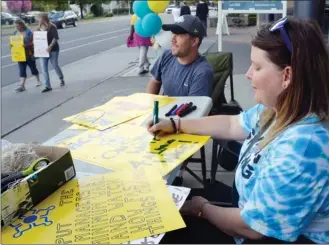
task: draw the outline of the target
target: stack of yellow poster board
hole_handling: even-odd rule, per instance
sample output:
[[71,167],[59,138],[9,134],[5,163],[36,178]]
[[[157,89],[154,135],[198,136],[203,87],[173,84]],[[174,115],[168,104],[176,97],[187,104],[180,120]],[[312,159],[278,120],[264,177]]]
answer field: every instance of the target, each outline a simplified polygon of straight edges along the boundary
[[63,119],[64,120],[80,125],[99,130],[104,130],[139,117],[148,113],[152,112],[153,106],[153,102],[158,99],[159,103],[159,108],[175,101],[177,99],[166,96],[162,96],[146,94],[137,93],[130,96],[124,97],[115,97],[108,102],[102,105],[77,114]]
[[153,139],[153,135],[149,134],[144,127],[123,124],[118,127],[115,127],[105,131],[89,130],[83,132],[69,139],[66,139],[57,145],[60,147],[65,147],[71,149],[72,157],[98,166],[117,171],[128,169],[149,168],[156,169],[164,176],[171,172],[175,168],[185,160],[196,152],[209,140],[209,136],[199,136],[184,134],[166,135],[159,138]]
[[182,134],[167,135],[158,137],[154,140],[152,135],[146,130],[145,123],[153,109],[154,100],[158,100],[160,106],[164,106],[175,101],[177,99],[166,96],[160,96],[141,93],[137,93],[126,97],[116,97],[103,105],[64,119],[74,123],[69,129],[78,129],[80,133],[56,142],[57,146],[70,148],[73,158],[114,171],[120,171],[130,169],[148,168],[155,169],[163,176],[168,174],[179,165],[191,156],[210,140],[210,136],[201,136]]
[[61,244],[66,243],[89,244],[95,243],[106,244],[118,244],[160,234],[169,231],[186,227],[164,182],[158,172],[148,169],[135,171],[128,171],[113,173],[105,175],[98,175],[70,181],[49,197],[2,231],[2,243],[7,244]]

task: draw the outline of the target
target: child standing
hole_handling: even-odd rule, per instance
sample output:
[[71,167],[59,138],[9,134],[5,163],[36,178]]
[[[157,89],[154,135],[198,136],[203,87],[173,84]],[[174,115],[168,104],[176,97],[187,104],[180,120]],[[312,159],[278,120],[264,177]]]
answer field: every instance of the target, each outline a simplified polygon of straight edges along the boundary
[[139,56],[139,75],[141,75],[145,74],[149,72],[150,65],[151,65],[148,59],[147,55],[149,47],[152,46],[151,38],[149,37],[142,37],[137,34],[134,29],[134,25],[138,17],[134,14],[132,17],[131,22],[131,29],[129,38],[132,43],[133,41],[133,46],[138,46],[140,51]]

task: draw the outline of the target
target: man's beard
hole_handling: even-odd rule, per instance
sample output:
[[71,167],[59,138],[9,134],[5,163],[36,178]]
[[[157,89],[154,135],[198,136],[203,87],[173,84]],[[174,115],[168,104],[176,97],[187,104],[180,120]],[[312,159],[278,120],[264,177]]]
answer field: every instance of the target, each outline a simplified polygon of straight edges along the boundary
[[178,52],[174,54],[174,53],[172,54],[176,57],[182,58],[187,56],[188,56],[188,55],[190,52],[190,48],[187,49],[178,51]]

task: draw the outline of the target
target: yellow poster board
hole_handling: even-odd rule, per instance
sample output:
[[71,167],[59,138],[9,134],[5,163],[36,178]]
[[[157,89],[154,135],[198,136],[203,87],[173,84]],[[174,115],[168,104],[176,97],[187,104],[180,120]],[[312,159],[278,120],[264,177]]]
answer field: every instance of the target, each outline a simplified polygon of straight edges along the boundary
[[140,170],[142,171],[128,171],[94,176],[68,182],[52,195],[2,231],[2,244],[61,244],[65,243],[88,244],[98,243],[103,244],[118,244],[186,227],[163,180],[156,172]]
[[100,106],[91,109],[63,119],[76,124],[100,130],[104,130],[109,128],[131,120],[136,118],[147,113],[152,112],[153,108],[153,101],[157,98],[160,107],[166,105],[175,101],[177,99],[164,96],[157,96],[155,95],[147,96],[147,93],[143,101],[142,97],[116,97],[112,99],[108,102]]
[[26,61],[26,55],[24,45],[24,37],[21,35],[13,35],[15,36],[10,36],[11,53],[12,61],[15,62],[22,62]]
[[141,127],[123,124],[118,127],[113,128],[100,133],[100,131],[86,131],[74,137],[61,142],[57,146],[70,148],[73,158],[88,162],[92,164],[116,171],[120,171],[125,169],[154,168],[164,176],[169,173],[180,164],[199,150],[211,138],[208,136],[200,136],[184,134],[166,135],[154,140],[152,135],[148,133],[145,127]]

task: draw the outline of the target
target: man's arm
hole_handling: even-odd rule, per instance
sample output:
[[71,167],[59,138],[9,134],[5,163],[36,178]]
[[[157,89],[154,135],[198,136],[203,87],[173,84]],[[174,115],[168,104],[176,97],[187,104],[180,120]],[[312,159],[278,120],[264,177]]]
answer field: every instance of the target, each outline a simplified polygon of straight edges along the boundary
[[147,87],[147,93],[154,94],[158,95],[160,91],[161,87],[162,84],[153,77],[152,78],[149,82],[148,86]]
[[159,94],[162,84],[162,69],[163,61],[162,63],[163,58],[166,54],[166,52],[164,52],[156,61],[154,65],[151,70],[152,78],[149,82],[147,88],[147,93],[154,94]]

